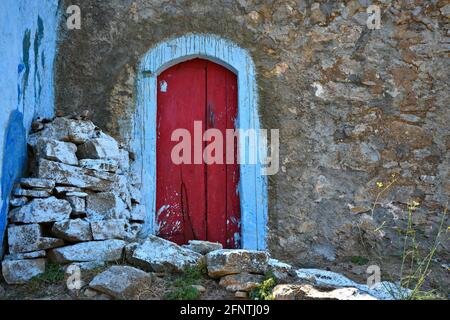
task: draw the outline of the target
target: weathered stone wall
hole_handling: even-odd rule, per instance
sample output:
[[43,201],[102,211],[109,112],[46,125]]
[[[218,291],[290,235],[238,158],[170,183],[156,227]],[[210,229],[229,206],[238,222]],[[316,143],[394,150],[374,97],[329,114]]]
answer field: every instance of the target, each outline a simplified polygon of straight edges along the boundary
[[56,47],[56,40],[58,21],[58,0],[37,1],[19,0],[1,0],[0,6],[0,91],[2,98],[0,104],[0,177],[1,181],[0,200],[0,258],[2,254],[2,245],[8,207],[8,198],[16,178],[21,176],[26,159],[26,137],[33,118],[52,116],[54,109],[54,94],[53,69]]
[[[381,30],[369,30],[366,26],[366,11],[369,1],[307,1],[297,0],[181,1],[106,1],[78,0],[83,15],[81,30],[67,30],[62,20],[56,83],[57,108],[66,115],[85,109],[93,110],[93,121],[126,144],[129,140],[136,97],[135,82],[137,65],[143,54],[162,40],[188,33],[211,33],[233,41],[250,52],[256,66],[260,101],[260,114],[263,128],[280,128],[280,152],[281,172],[269,178],[269,248],[273,256],[303,266],[331,265],[344,262],[353,256],[367,257],[373,261],[394,261],[401,254],[402,242],[401,230],[406,227],[406,203],[414,198],[421,206],[413,214],[418,240],[428,248],[433,242],[442,213],[450,192],[449,173],[450,119],[448,85],[450,74],[448,59],[448,34],[450,7],[443,1],[375,1],[382,9]],[[385,186],[394,180],[394,184],[379,197],[380,205],[370,214],[379,190],[375,182],[383,182]],[[448,259],[448,243],[439,247],[437,265]],[[64,1],[65,8],[73,1]]]

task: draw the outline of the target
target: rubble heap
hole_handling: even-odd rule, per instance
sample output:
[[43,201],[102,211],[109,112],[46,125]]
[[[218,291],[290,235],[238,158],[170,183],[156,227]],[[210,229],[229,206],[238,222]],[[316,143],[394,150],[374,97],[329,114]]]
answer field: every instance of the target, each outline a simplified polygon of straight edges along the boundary
[[106,261],[118,260],[127,242],[135,239],[142,227],[144,220],[144,211],[140,203],[139,187],[131,183],[129,171],[130,165],[129,153],[115,139],[98,129],[91,121],[59,117],[49,122],[35,122],[33,126],[34,132],[30,134],[28,142],[32,156],[30,160],[30,177],[19,179],[14,188],[10,199],[9,223],[7,231],[8,252],[2,264],[2,273],[7,283],[23,283],[38,274],[44,272],[47,258],[59,263]]

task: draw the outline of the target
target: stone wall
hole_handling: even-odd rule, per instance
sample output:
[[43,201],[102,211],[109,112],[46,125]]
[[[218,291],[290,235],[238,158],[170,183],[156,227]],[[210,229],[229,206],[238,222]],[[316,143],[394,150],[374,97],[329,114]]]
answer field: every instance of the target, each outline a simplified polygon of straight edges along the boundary
[[[0,55],[1,59],[0,68],[0,90],[2,97],[0,104],[0,177],[1,181],[0,200],[0,244],[3,240],[8,206],[8,197],[13,186],[14,180],[22,174],[26,160],[26,136],[33,119],[39,117],[51,117],[54,110],[54,94],[53,69],[56,47],[56,38],[58,22],[58,0],[37,1],[19,0],[2,0],[0,4]],[[0,245],[0,257],[2,254],[2,246]]]
[[[348,261],[354,256],[393,261],[401,255],[402,241],[401,231],[406,225],[406,204],[413,199],[421,204],[413,214],[419,242],[427,249],[433,243],[442,212],[450,194],[449,173],[450,120],[448,86],[450,69],[448,65],[448,19],[450,8],[445,1],[309,1],[297,0],[181,1],[103,1],[79,0],[82,13],[82,30],[68,30],[61,24],[61,40],[57,62],[56,100],[58,110],[67,115],[82,109],[93,110],[93,121],[125,144],[129,143],[136,98],[135,84],[137,64],[148,50],[163,40],[188,33],[210,33],[233,41],[250,52],[256,66],[260,101],[260,117],[264,128],[280,128],[280,172],[269,179],[269,220],[268,245],[272,256],[302,266],[328,266]],[[369,30],[366,26],[366,8],[372,2],[382,8],[381,30]],[[380,190],[376,183],[388,184],[395,181],[380,197],[372,216],[371,209]],[[448,258],[448,242],[439,247],[437,260],[440,264]],[[70,5],[73,1],[64,1],[64,7]]]

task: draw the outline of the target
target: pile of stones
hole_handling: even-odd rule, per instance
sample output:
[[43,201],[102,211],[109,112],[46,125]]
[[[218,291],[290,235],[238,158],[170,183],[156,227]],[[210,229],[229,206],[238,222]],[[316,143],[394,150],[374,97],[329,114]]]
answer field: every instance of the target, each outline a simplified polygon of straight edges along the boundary
[[87,120],[58,117],[51,121],[33,123],[34,132],[29,136],[28,142],[32,155],[29,167],[30,177],[21,179],[16,184],[10,197],[9,224],[7,230],[8,252],[2,263],[2,273],[7,283],[13,284],[25,282],[44,271],[47,259],[60,263],[87,263],[109,261],[120,259],[126,243],[135,239],[143,226],[145,214],[140,200],[139,186],[132,184],[129,172],[130,164],[130,155],[117,141],[97,128],[91,121]]

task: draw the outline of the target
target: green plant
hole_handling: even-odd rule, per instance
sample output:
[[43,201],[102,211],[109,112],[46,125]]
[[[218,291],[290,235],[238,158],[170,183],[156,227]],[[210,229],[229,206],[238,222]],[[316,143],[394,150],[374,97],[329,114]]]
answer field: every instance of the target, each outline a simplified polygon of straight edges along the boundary
[[273,289],[276,285],[277,284],[273,272],[269,271],[269,272],[265,274],[264,281],[260,284],[254,289],[250,292],[250,298],[256,300],[272,300],[274,299],[273,292],[272,294]]
[[369,261],[369,259],[359,256],[352,256],[351,258],[351,262],[358,265],[366,265]]
[[53,283],[57,283],[63,281],[64,279],[64,271],[61,265],[53,263],[52,264],[51,262],[46,265],[45,272],[41,274],[34,277],[33,277],[32,281],[37,282]]
[[168,300],[193,300],[198,299],[200,294],[198,290],[193,286],[199,284],[203,276],[204,269],[200,265],[195,267],[186,267],[183,272],[181,276],[173,281],[174,290],[167,293],[165,297]]
[[191,286],[184,286],[182,287],[176,288],[175,290],[171,291],[165,295],[165,299],[170,300],[194,300],[198,299],[200,294],[198,290],[195,288]]
[[[404,239],[402,261],[400,272],[400,280],[398,283],[398,287],[391,289],[391,294],[401,299],[408,300],[419,300],[438,299],[435,290],[427,291],[422,290],[422,287],[430,273],[430,266],[433,258],[441,242],[442,232],[445,230],[444,225],[447,215],[447,208],[444,210],[435,240],[432,247],[428,253],[424,255],[420,252],[419,244],[416,241],[416,232],[413,227],[413,213],[419,206],[419,202],[413,201],[408,206],[407,212],[408,216],[407,226],[404,235]],[[409,289],[404,290],[403,288]]]

